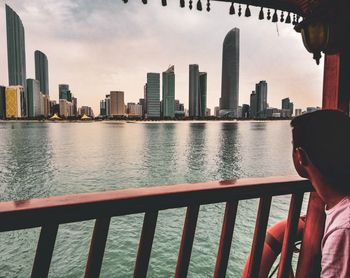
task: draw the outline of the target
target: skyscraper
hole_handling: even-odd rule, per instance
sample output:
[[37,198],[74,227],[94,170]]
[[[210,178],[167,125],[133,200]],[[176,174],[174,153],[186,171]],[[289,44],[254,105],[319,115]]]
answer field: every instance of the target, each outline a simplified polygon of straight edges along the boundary
[[[9,85],[17,86],[21,86],[24,90],[24,103],[27,103],[27,96],[25,92],[26,88],[26,68],[25,45],[25,32],[23,24],[20,18],[15,11],[11,9],[8,5],[5,5],[6,13],[7,42],[8,68]],[[23,117],[27,116],[27,107],[25,106],[20,116]]]
[[125,115],[125,111],[124,92],[122,91],[111,91],[110,94],[110,115],[113,116],[121,116]]
[[8,66],[9,85],[19,85],[26,89],[26,70],[25,47],[25,33],[24,29],[23,24],[19,16],[7,5],[5,5],[6,9],[6,16],[7,38],[7,44]]
[[48,66],[48,60],[46,55],[42,52],[38,50],[36,50],[34,54],[35,60],[35,77],[40,83],[40,92],[46,95],[49,95],[49,85]]
[[200,117],[205,117],[207,113],[207,73],[205,72],[200,72],[199,75],[199,91],[200,103],[199,101],[200,109]]
[[160,74],[158,73],[147,73],[147,86],[146,101],[146,105],[147,117],[150,118],[159,118],[160,116]]
[[207,86],[207,72],[199,72],[199,68],[197,64],[189,65],[189,117],[204,117],[206,112]]
[[226,36],[223,43],[222,78],[221,96],[220,103],[220,115],[222,116],[229,115],[233,117],[237,117],[237,113],[239,98],[239,54],[240,36],[239,38],[240,30],[237,28],[233,28],[235,29],[230,30]]
[[163,117],[168,118],[174,118],[175,116],[175,78],[174,65],[170,67],[169,67],[166,71],[162,73],[162,102],[163,108],[162,106]]
[[189,116],[192,117],[198,117],[200,112],[199,101],[199,68],[197,64],[192,64],[190,65],[189,66]]
[[266,117],[267,101],[267,82],[265,81],[260,81],[260,82],[256,84],[257,105],[257,116],[260,118],[264,118]]

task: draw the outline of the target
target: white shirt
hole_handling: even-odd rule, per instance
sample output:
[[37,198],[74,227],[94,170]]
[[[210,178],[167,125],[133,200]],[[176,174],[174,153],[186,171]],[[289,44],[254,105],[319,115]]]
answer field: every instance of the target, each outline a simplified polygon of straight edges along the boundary
[[325,230],[321,245],[322,246],[321,277],[324,278],[350,278],[350,196],[343,198],[336,206],[328,210],[325,210],[326,216]]

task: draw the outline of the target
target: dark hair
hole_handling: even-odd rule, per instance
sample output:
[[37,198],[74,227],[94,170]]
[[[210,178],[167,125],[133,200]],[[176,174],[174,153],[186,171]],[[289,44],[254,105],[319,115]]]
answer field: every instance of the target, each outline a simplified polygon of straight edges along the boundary
[[313,163],[325,177],[334,183],[335,189],[343,193],[350,194],[350,119],[348,115],[338,110],[320,110],[318,111],[304,114],[293,119],[291,125],[293,128],[293,148],[300,147],[304,149]]

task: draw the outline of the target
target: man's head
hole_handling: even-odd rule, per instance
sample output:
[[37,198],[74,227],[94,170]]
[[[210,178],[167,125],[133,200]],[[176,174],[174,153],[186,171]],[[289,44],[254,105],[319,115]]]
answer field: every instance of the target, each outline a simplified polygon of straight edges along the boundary
[[296,169],[301,176],[312,179],[312,175],[316,172],[329,181],[332,185],[334,190],[346,194],[350,194],[350,120],[349,116],[342,112],[337,110],[321,110],[312,113],[308,113],[297,117],[292,120],[291,125],[293,129],[293,158]]

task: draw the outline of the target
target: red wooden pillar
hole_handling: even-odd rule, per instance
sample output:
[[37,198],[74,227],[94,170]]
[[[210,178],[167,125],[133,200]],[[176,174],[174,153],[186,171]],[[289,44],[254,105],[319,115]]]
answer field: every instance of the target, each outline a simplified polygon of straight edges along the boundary
[[[317,193],[311,193],[309,202],[301,252],[298,265],[297,273],[296,277],[319,277],[320,271],[321,249],[321,241],[323,236],[325,215],[324,212],[324,204],[318,196]],[[326,55],[325,59],[324,72],[323,97],[323,109],[339,109],[349,114],[350,94],[350,56],[349,51],[344,51],[349,48],[344,46],[342,53],[331,55]]]

